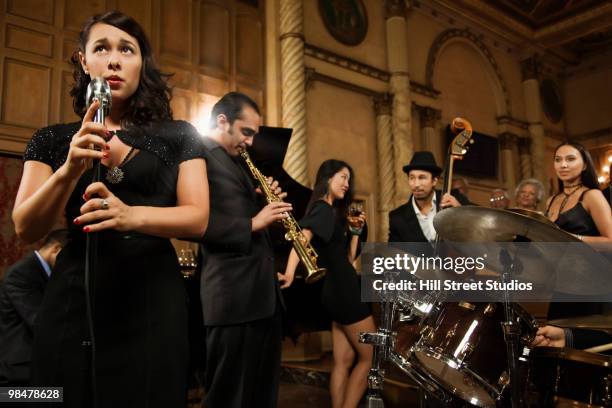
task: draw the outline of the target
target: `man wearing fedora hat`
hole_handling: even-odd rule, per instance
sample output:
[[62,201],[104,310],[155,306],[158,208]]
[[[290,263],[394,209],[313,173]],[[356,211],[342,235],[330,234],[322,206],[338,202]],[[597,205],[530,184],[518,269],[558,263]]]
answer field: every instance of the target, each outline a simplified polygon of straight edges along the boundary
[[411,162],[402,169],[408,176],[408,181],[412,194],[407,202],[389,213],[389,242],[434,242],[436,238],[436,232],[433,225],[433,218],[439,210],[448,207],[457,207],[470,202],[458,192],[453,191],[454,195],[446,194],[442,196],[441,191],[434,189],[443,170],[436,163],[433,154],[428,151],[419,151],[414,153]]

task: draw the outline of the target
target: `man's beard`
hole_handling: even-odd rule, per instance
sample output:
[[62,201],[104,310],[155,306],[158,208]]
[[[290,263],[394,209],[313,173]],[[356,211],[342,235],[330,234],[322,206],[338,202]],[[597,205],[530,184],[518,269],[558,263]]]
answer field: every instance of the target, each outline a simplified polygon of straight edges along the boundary
[[[421,198],[419,198],[415,196],[415,198],[417,201],[426,202],[431,201],[432,198],[434,193],[435,193],[435,191],[432,187],[432,190],[425,196]],[[414,196],[414,193],[413,194]]]

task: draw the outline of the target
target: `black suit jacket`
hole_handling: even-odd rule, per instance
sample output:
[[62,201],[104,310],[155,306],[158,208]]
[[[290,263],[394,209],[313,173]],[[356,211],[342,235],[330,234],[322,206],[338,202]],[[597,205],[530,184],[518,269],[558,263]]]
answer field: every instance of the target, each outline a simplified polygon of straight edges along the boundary
[[[422,231],[414,210],[411,196],[407,202],[389,213],[389,233],[388,242],[428,242]],[[458,200],[461,205],[474,205],[457,190],[452,190],[452,195]],[[441,195],[441,191],[436,190],[436,211],[440,211]]]
[[[422,231],[412,204],[412,195],[407,202],[389,213],[389,242],[428,242]],[[441,192],[436,190],[436,210],[440,211]]]
[[201,298],[205,326],[238,324],[273,316],[277,303],[278,289],[272,245],[267,231],[251,232],[251,220],[260,210],[252,177],[246,168],[229,156],[223,148],[210,138],[205,138],[204,143],[210,194],[210,216],[207,231],[202,239]]
[[44,291],[48,281],[48,277],[41,263],[33,251],[8,269],[0,286],[0,383],[7,381],[11,383],[25,383],[29,381],[29,376],[33,335],[33,328],[36,316],[43,298]]

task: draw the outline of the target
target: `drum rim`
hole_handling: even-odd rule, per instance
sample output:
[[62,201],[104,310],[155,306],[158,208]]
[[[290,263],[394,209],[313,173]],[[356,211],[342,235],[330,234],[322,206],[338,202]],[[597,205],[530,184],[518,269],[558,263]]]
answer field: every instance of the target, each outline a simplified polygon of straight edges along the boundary
[[484,408],[491,406],[484,403],[481,399],[475,404],[471,402],[473,398],[468,398],[467,393],[458,389],[453,385],[434,375],[430,372],[418,358],[415,352],[421,352],[429,357],[440,361],[452,369],[459,372],[468,374],[477,381],[483,390],[488,394],[492,401],[494,407],[496,401],[498,401],[502,394],[505,386],[501,386],[499,390],[490,384],[478,374],[469,368],[469,366],[463,363],[459,364],[451,358],[428,347],[420,346],[417,343],[411,350],[410,356],[415,359],[414,364],[424,371],[444,388],[462,400],[478,406]]

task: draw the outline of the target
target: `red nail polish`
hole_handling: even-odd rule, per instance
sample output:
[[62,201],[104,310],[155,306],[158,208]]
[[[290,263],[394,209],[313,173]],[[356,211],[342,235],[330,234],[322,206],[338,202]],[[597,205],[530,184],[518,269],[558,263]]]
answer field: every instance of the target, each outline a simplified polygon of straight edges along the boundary
[[83,232],[87,233],[90,232],[90,228],[88,226],[84,226],[86,227],[83,227]]
[[106,146],[105,144],[105,149],[108,150],[110,150],[110,146],[107,144]]
[[103,158],[108,158],[109,156],[110,155],[106,152],[104,153],[103,154]]
[[74,224],[78,225],[80,224],[80,220],[77,218],[76,217],[73,221]]
[[83,194],[83,196],[82,196],[85,201],[89,200],[88,199],[88,195],[87,194]]

